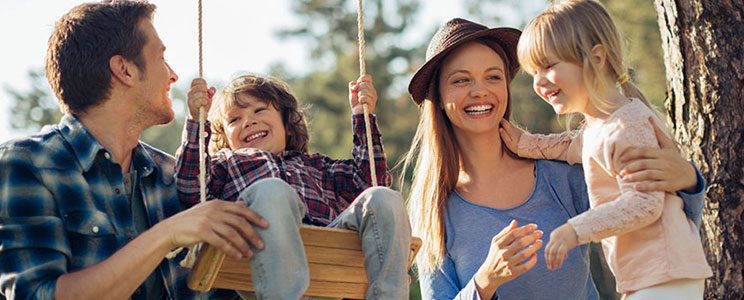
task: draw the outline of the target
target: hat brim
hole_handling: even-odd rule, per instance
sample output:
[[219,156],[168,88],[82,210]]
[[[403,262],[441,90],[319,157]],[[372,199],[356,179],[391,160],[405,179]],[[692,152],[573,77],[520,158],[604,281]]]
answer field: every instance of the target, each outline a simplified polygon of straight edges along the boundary
[[408,86],[408,90],[413,101],[419,105],[424,101],[427,96],[433,73],[441,62],[452,50],[465,43],[484,37],[490,37],[502,47],[506,54],[510,64],[510,77],[513,78],[519,69],[519,64],[517,56],[517,44],[522,31],[516,29],[505,27],[499,27],[480,31],[464,37],[455,42],[426,61],[414,74]]

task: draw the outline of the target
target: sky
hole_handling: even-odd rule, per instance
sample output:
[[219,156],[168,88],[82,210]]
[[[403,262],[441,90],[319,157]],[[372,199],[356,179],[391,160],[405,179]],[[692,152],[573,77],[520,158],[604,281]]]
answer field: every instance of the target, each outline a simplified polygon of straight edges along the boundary
[[[281,60],[292,74],[300,75],[309,71],[309,54],[301,39],[281,39],[275,36],[278,29],[299,27],[299,20],[293,17],[290,5],[292,0],[253,1],[237,0],[203,0],[203,27],[204,67],[205,79],[217,78],[223,81],[240,72],[267,73],[270,65]],[[3,43],[0,54],[0,142],[32,132],[12,130],[7,122],[11,98],[4,88],[9,86],[21,92],[30,90],[31,84],[27,74],[29,70],[38,70],[43,68],[48,39],[53,29],[54,22],[70,9],[84,1],[56,0],[27,0],[23,1],[3,1],[3,8],[0,12],[0,39]],[[197,19],[197,0],[150,0],[158,6],[154,19],[155,27],[167,48],[165,58],[180,77],[176,85],[186,87],[198,72]],[[423,34],[411,34],[412,38],[422,38],[418,43],[431,38],[426,34],[451,18],[465,16],[465,10],[460,1],[440,0],[421,1],[422,7],[413,30]]]

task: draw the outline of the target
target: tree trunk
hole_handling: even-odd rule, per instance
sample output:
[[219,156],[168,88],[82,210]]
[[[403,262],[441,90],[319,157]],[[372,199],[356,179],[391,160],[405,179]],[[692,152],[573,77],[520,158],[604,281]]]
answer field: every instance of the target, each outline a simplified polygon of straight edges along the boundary
[[655,0],[662,40],[667,78],[667,98],[665,105],[677,140],[699,168],[708,183],[701,235],[708,261],[713,270],[713,277],[706,280],[705,299],[744,299],[744,225],[742,221],[744,206],[744,115],[744,3],[740,0]]

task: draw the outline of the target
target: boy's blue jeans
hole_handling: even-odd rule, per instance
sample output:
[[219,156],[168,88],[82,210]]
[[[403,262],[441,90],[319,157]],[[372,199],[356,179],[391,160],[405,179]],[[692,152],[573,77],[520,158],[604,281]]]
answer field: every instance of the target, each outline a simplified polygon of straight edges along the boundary
[[[299,228],[306,211],[306,206],[297,193],[291,186],[282,180],[274,178],[268,178],[257,181],[240,194],[239,198],[269,222],[269,228],[265,229],[255,228],[263,240],[265,247],[259,251],[254,248],[254,255],[251,259],[251,270],[255,294],[242,291],[237,292],[245,299],[299,299],[306,289],[309,282],[307,262],[299,232]],[[370,286],[366,293],[366,299],[408,299],[409,293],[406,269],[411,239],[411,229],[403,199],[400,193],[385,187],[371,187],[361,193],[348,208],[341,213],[328,227],[353,230],[359,232],[365,257],[365,267]]]

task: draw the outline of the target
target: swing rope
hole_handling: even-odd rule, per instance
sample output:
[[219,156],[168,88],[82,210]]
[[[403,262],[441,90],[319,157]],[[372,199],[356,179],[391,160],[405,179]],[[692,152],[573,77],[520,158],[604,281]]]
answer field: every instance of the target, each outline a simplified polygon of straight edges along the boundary
[[[204,109],[204,105],[199,108],[199,164],[199,173],[198,177],[199,181],[200,203],[206,202],[206,185],[205,172],[206,168],[205,163],[205,145],[206,133],[205,128],[206,118]],[[202,23],[202,0],[198,0],[198,74],[199,78],[203,78],[203,46]],[[201,248],[200,243],[189,247],[188,255],[180,262],[180,266],[191,268],[194,264],[197,257],[196,252]],[[171,259],[180,253],[185,247],[179,247],[166,255],[166,258]]]
[[[199,149],[200,153],[199,158],[199,173],[200,195],[200,203],[206,202],[206,189],[205,168],[206,170],[205,161],[205,142],[206,136],[205,123],[206,116],[203,105],[199,109]],[[203,78],[203,49],[202,26],[202,0],[198,0],[198,62],[199,78]]]
[[[367,144],[371,177],[373,186],[377,186],[377,179],[375,167],[374,152],[372,141],[372,137],[370,124],[369,111],[368,105],[365,103],[363,107],[364,118]],[[363,5],[362,0],[358,0],[358,12],[357,16],[358,30],[359,62],[360,68],[360,76],[366,75],[365,56],[365,40],[364,35],[363,12]]]
[[[206,180],[205,176],[206,170],[205,160],[206,158],[205,149],[206,129],[205,131],[206,115],[204,105],[199,108],[199,161],[199,177],[200,203],[206,202]],[[202,0],[198,0],[198,72],[199,78],[203,78],[203,46],[202,23]],[[201,247],[202,244],[197,244],[190,247],[187,255],[180,263],[181,266],[191,268],[195,263],[197,257],[197,253]],[[210,270],[211,272],[215,270]]]

